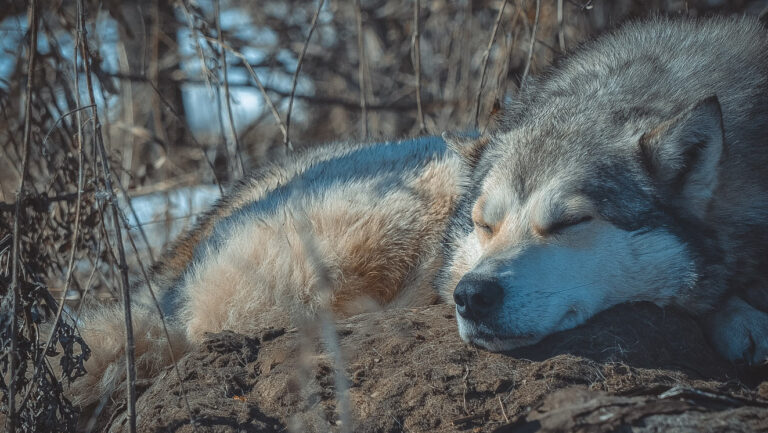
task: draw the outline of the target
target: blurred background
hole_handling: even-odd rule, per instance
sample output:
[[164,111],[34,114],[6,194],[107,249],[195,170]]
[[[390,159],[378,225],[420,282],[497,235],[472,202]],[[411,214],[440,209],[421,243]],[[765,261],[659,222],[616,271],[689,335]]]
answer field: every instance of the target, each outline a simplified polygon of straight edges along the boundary
[[[768,0],[289,0],[105,1],[39,0],[33,17],[26,1],[3,0],[0,9],[0,293],[3,297],[2,344],[3,399],[7,403],[9,341],[14,331],[27,352],[20,361],[40,364],[42,344],[35,325],[57,312],[59,300],[66,299],[65,317],[89,299],[117,299],[121,284],[116,228],[123,234],[131,280],[139,277],[172,239],[243,173],[282,154],[328,141],[373,140],[473,129],[484,130],[506,95],[514,94],[523,76],[540,74],[554,59],[577,48],[579,43],[626,20],[658,13],[673,15],[758,14],[768,5]],[[21,387],[56,396],[57,376],[41,379],[20,375]],[[67,418],[66,404],[42,398],[35,404],[47,409],[48,419]],[[9,297],[14,259],[18,259],[19,281],[15,310]],[[113,194],[120,203],[117,228],[107,208]],[[103,143],[113,188],[107,189],[100,150]],[[53,342],[63,347],[76,332],[64,330]],[[18,226],[18,254],[14,255],[13,225]],[[31,71],[28,67],[33,41],[35,58]],[[33,428],[52,428],[40,420]],[[17,195],[23,177],[23,194]]]

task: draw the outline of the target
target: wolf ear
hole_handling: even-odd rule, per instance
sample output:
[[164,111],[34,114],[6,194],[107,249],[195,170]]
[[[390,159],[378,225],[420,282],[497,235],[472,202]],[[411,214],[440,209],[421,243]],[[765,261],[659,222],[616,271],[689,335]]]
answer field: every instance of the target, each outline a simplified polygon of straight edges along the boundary
[[464,135],[452,132],[443,132],[442,137],[449,149],[453,151],[460,156],[462,160],[472,168],[478,163],[483,152],[490,140],[488,136],[478,137],[473,137],[468,135]]
[[718,181],[718,168],[723,150],[724,133],[721,109],[717,96],[711,96],[700,101],[677,116],[663,123],[654,129],[642,135],[639,142],[640,154],[647,170],[656,181],[671,193],[675,193],[696,211],[703,212],[713,193]]

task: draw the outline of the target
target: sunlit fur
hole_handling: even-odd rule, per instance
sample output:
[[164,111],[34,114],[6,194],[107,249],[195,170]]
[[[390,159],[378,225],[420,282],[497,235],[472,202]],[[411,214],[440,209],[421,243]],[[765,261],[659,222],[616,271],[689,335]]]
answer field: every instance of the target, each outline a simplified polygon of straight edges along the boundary
[[465,340],[492,350],[503,350],[532,343],[551,333],[577,326],[601,310],[625,301],[651,301],[663,306],[674,304],[702,317],[716,346],[729,359],[759,364],[768,357],[768,101],[768,33],[755,18],[678,19],[659,19],[629,24],[582,47],[544,75],[529,82],[509,104],[503,124],[480,144],[482,155],[473,152],[471,186],[451,224],[445,246],[446,266],[438,278],[443,298],[452,303],[455,285],[465,276],[470,281],[495,281],[503,287],[503,299],[485,316],[469,320],[457,315],[460,334]]
[[[728,359],[759,363],[768,355],[768,211],[768,34],[755,19],[721,19],[696,20],[656,20],[626,26],[583,47],[542,77],[527,82],[523,91],[508,103],[500,128],[476,140],[447,135],[448,143],[434,137],[374,144],[336,143],[293,154],[259,168],[233,188],[158,260],[148,281],[134,287],[134,322],[140,379],[152,376],[170,362],[168,347],[148,286],[153,286],[166,317],[173,350],[179,355],[202,340],[204,333],[229,329],[246,333],[265,326],[286,326],[312,318],[319,309],[328,308],[338,317],[381,308],[430,304],[439,296],[450,303],[457,283],[468,275],[481,275],[503,284],[504,296],[494,313],[477,321],[457,320],[463,339],[495,351],[532,343],[553,332],[577,326],[596,313],[622,301],[648,300],[663,305],[675,304],[703,317],[714,343]],[[78,327],[94,352],[86,365],[89,374],[69,390],[78,404],[89,405],[107,396],[124,377],[123,320],[118,306],[86,311]]]
[[[432,281],[442,265],[441,241],[449,218],[453,213],[464,182],[462,161],[437,136],[374,144],[336,143],[293,154],[260,168],[236,186],[186,234],[159,259],[151,274],[150,283],[166,316],[174,350],[182,353],[202,340],[205,333],[227,330],[248,333],[260,328],[298,325],[312,319],[321,307],[328,309],[337,317],[384,308],[429,305],[439,300]],[[124,377],[123,320],[118,307],[105,307],[85,314],[79,330],[94,352],[86,365],[88,376],[77,382],[71,392],[78,404],[87,405],[108,394]],[[133,289],[139,378],[152,376],[171,362],[159,319],[145,282]]]

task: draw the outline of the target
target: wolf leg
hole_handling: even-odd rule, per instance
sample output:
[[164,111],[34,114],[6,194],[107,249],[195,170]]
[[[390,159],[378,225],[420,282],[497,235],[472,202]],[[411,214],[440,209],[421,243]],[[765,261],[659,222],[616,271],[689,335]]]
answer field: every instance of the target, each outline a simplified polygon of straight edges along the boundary
[[727,299],[723,307],[713,312],[705,321],[711,340],[719,352],[728,359],[735,362],[745,362],[752,365],[756,365],[768,362],[768,313],[755,308],[739,297],[734,296]]

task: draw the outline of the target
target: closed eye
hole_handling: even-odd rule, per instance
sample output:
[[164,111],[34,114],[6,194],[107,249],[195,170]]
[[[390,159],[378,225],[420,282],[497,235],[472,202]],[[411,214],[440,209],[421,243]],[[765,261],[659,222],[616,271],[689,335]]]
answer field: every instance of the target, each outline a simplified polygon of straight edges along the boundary
[[583,217],[568,218],[561,220],[547,227],[548,228],[544,231],[548,234],[555,234],[560,233],[566,229],[575,226],[591,221],[593,217],[588,215]]
[[492,235],[493,233],[493,228],[489,225],[481,222],[475,221],[473,221],[476,227],[478,228],[488,235]]

